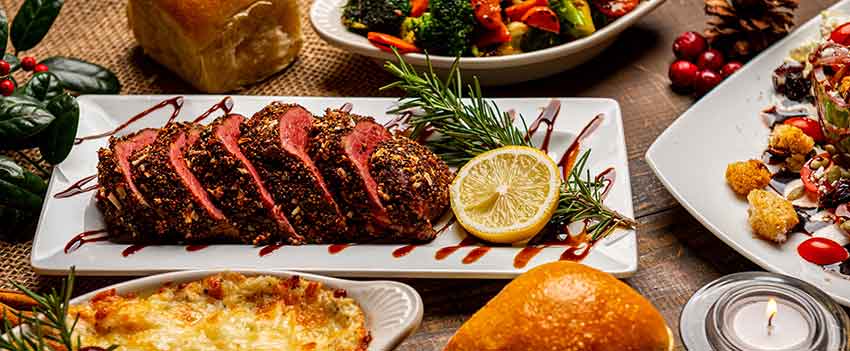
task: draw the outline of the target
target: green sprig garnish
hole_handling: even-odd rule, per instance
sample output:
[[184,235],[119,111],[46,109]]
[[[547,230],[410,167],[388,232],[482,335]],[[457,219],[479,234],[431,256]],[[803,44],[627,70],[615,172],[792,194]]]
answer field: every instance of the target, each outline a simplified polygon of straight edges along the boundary
[[[477,77],[473,77],[473,83],[467,86],[463,83],[457,58],[452,66],[445,81],[441,80],[433,70],[430,59],[426,58],[427,71],[419,73],[396,52],[398,64],[387,62],[384,67],[399,80],[380,89],[401,88],[407,95],[400,99],[398,105],[387,112],[395,114],[413,112],[408,121],[411,138],[416,139],[430,130],[436,131],[436,137],[426,140],[427,145],[449,165],[459,167],[483,152],[509,145],[533,146],[527,135],[527,124],[521,115],[516,117],[521,121],[522,129],[516,126],[511,115],[500,111],[495,103],[484,98]],[[585,168],[590,149],[580,156],[562,185],[559,203],[555,213],[549,223],[555,225],[584,221],[587,225],[587,232],[593,241],[602,239],[619,227],[632,229],[636,227],[635,221],[603,205],[604,183],[593,179]]]

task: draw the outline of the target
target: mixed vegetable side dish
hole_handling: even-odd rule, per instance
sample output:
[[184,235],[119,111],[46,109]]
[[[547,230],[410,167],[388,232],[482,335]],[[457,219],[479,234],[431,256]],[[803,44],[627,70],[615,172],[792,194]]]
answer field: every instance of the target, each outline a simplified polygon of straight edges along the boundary
[[401,53],[426,52],[432,55],[463,56],[502,56],[544,49],[587,36],[614,20],[627,14],[636,8],[641,0],[349,0],[342,10],[342,22],[350,31],[367,36],[368,40],[377,47],[387,51],[394,47]]

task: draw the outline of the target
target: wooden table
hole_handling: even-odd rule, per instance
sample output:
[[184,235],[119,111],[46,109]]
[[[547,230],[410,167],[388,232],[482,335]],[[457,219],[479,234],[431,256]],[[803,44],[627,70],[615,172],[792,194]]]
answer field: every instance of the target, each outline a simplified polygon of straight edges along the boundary
[[[613,46],[591,62],[575,70],[545,79],[513,86],[487,89],[487,95],[510,97],[566,96],[609,97],[619,101],[623,114],[635,210],[638,222],[639,269],[636,275],[625,281],[658,306],[672,330],[677,331],[680,310],[693,292],[708,282],[725,274],[760,269],[708,232],[673,199],[651,172],[644,160],[644,154],[656,137],[678,116],[694,102],[694,97],[674,94],[668,86],[667,69],[673,58],[671,47],[674,37],[687,30],[701,31],[704,27],[703,1],[694,0],[668,0],[659,9],[622,34]],[[161,93],[191,93],[191,88],[181,83],[141,54],[128,33],[123,12],[126,0],[68,0],[54,30],[33,53],[42,58],[52,54],[73,54],[105,65],[116,71],[125,85],[123,93],[138,94]],[[425,319],[419,330],[402,344],[399,350],[422,351],[441,350],[454,331],[473,313],[480,308],[507,283],[503,280],[405,280],[420,292],[425,302]],[[334,55],[343,57],[343,67],[310,86],[322,90],[324,95],[378,95],[377,87],[390,78],[378,68],[371,68],[377,73],[365,81],[355,81],[347,74],[369,61],[328,48],[311,34],[313,43],[301,54],[315,59]],[[6,257],[0,257],[0,278],[17,279],[37,288],[55,285],[55,280],[35,277],[28,265],[28,244],[12,245],[0,242],[0,252],[7,252]],[[281,91],[293,95],[318,94],[282,85],[284,75],[312,74],[308,69],[293,67],[289,72],[246,91],[251,94]],[[803,23],[834,2],[829,0],[803,0],[797,13],[797,23]],[[80,278],[80,291],[91,290],[122,279]],[[9,14],[14,13],[23,0],[0,0]]]
[[[684,350],[678,339],[679,316],[682,308],[692,294],[705,284],[721,276],[736,272],[761,269],[720,241],[683,209],[656,178],[644,160],[646,150],[660,133],[695,101],[694,97],[678,95],[669,89],[668,66],[674,59],[671,48],[673,40],[683,31],[704,29],[703,1],[687,0],[668,0],[661,7],[624,33],[610,49],[579,69],[548,78],[514,86],[487,89],[488,94],[494,96],[573,96],[614,98],[621,104],[624,122],[635,212],[638,222],[639,268],[637,274],[625,281],[655,304],[677,336],[677,350]],[[482,306],[504,286],[505,281],[457,280],[413,280],[408,282],[420,291],[425,303],[425,319],[418,332],[404,342],[399,350],[439,350],[464,320]],[[796,12],[797,22],[802,24],[836,1],[825,0],[803,0]]]

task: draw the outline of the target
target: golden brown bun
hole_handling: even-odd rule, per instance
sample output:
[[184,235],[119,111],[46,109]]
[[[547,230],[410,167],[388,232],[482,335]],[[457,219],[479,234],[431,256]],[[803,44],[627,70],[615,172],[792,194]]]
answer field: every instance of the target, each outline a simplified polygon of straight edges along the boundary
[[543,265],[533,269],[515,279],[464,324],[450,340],[444,351],[534,351],[538,350],[555,351],[664,351],[672,349],[672,338],[663,318],[652,304],[624,283],[610,275],[574,262],[561,261]]
[[137,40],[146,53],[193,85],[201,91],[213,93],[230,91],[266,78],[289,65],[295,58],[303,43],[301,32],[299,10],[296,0],[129,0],[127,9],[129,23]]

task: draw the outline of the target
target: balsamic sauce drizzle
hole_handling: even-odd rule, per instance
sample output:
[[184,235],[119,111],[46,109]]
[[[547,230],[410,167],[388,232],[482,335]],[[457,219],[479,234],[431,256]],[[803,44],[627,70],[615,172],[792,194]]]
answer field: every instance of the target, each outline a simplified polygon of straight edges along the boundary
[[72,252],[76,250],[85,244],[91,242],[104,241],[110,239],[106,229],[95,230],[85,231],[76,235],[68,242],[64,248],[64,253],[67,254]]
[[133,123],[149,115],[153,112],[167,106],[172,106],[173,108],[172,114],[165,125],[167,125],[173,122],[179,114],[182,108],[184,100],[182,96],[175,97],[165,100],[147,109],[134,116],[114,129],[110,131],[98,134],[76,138],[74,144],[76,145],[88,140],[92,140],[112,136],[124,129]]
[[54,198],[58,199],[72,197],[72,196],[88,192],[99,188],[99,184],[95,184],[87,187],[82,187],[97,178],[97,173],[83,178],[69,186],[68,188],[54,195]]

